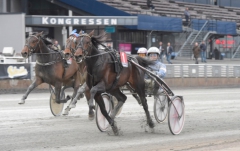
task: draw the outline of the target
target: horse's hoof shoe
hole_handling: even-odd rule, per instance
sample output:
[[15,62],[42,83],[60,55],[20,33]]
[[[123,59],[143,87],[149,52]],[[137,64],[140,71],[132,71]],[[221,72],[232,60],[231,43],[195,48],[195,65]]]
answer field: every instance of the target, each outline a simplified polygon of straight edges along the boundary
[[68,115],[69,113],[69,111],[68,110],[64,110],[63,116],[64,115]]
[[94,115],[92,116],[93,115],[89,115],[88,118],[90,121],[94,120]]

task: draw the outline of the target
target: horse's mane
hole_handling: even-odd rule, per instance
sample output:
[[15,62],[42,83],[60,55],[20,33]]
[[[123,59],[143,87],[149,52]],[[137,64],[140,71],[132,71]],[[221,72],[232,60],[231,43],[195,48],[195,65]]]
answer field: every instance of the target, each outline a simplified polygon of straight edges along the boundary
[[93,44],[97,49],[98,47],[98,45],[106,41],[107,39],[107,33],[105,32],[101,33],[100,35],[91,37],[91,40]]
[[53,40],[49,38],[44,36],[41,36],[41,38],[46,45],[53,45],[52,41]]
[[[52,41],[53,40],[49,38],[44,35],[41,35],[40,37],[46,45],[53,45]],[[31,35],[36,35],[38,33],[34,33]]]

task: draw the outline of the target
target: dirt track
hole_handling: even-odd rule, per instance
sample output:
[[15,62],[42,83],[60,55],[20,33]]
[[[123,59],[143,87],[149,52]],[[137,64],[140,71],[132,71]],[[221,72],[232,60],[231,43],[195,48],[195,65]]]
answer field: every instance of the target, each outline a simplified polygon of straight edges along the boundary
[[[199,151],[214,150],[227,151],[225,150],[235,151],[240,150],[240,93],[240,88],[225,88],[223,89],[186,89],[182,90],[176,89],[172,91],[176,94],[183,95],[185,100],[186,121],[183,130],[180,135],[172,135],[169,130],[167,120],[162,124],[155,123],[155,128],[153,133],[145,129],[145,115],[141,106],[139,106],[132,96],[128,96],[128,100],[124,105],[123,111],[116,120],[122,132],[122,136],[110,136],[106,133],[101,133],[97,128],[95,121],[89,121],[87,115],[88,108],[85,98],[79,101],[76,108],[72,110],[68,116],[53,117],[49,108],[49,93],[32,93],[26,101],[26,105],[18,105],[17,103],[21,98],[22,94],[4,94],[0,95],[0,151],[15,150],[29,150],[33,151],[37,150],[58,151],[81,150],[85,151],[92,150],[96,151],[109,150],[140,151],[151,150],[182,150]],[[153,98],[148,98],[149,108],[153,117]]]

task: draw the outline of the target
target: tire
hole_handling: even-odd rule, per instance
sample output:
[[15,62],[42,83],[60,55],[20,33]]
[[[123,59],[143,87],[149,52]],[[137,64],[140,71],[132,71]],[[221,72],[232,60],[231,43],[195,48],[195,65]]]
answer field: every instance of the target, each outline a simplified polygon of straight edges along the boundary
[[184,125],[185,119],[185,107],[184,102],[180,97],[176,96],[174,96],[171,100],[171,102],[169,104],[169,108],[168,112],[169,110],[168,117],[168,125],[170,130],[173,135],[175,135],[180,134],[180,133],[182,130]]
[[[108,128],[109,127],[109,123],[102,113],[101,112],[100,108],[96,102],[96,123],[98,128],[101,132],[105,132]],[[113,104],[111,100],[109,95],[105,93],[103,95],[102,93],[102,98],[103,98],[106,110],[109,115],[110,115],[111,112],[113,108]]]
[[[59,103],[61,104],[56,103],[56,99],[55,101],[56,97],[55,95],[51,90],[50,93],[51,91],[50,100],[50,107],[51,113],[55,116],[60,116],[62,113],[63,107],[64,109],[64,103]],[[59,95],[62,97],[60,98],[65,98],[65,93],[63,91],[63,94]]]
[[156,98],[154,95],[154,116],[155,118],[158,123],[163,123],[165,120],[168,114],[168,100],[166,95],[158,95]]

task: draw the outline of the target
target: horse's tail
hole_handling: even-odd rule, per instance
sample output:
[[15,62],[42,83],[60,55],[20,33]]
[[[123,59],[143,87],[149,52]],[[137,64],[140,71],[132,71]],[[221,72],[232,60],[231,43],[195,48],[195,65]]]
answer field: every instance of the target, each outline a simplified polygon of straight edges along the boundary
[[136,56],[136,58],[138,61],[139,65],[143,66],[144,67],[149,67],[147,66],[151,65],[155,64],[155,62],[151,60],[143,58],[139,56]]

